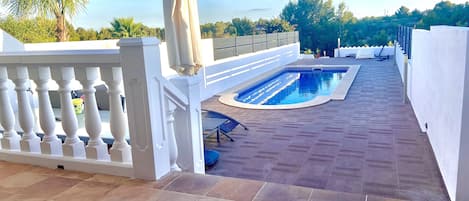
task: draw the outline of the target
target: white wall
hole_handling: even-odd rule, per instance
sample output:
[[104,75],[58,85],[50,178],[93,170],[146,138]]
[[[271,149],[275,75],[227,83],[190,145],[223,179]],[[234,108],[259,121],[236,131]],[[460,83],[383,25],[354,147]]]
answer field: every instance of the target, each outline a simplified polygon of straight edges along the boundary
[[[339,55],[339,49],[336,48],[334,51],[334,57],[342,57],[354,56],[357,55],[358,51],[366,49],[373,49],[374,53],[374,55],[378,56],[382,48],[382,46],[374,46],[370,47],[341,47],[340,50],[340,56]],[[390,56],[394,55],[394,47],[390,47],[386,46],[385,47],[382,53],[381,52],[381,56]]]
[[[205,66],[210,65],[215,62],[214,61],[213,40],[214,39],[202,39],[201,52],[202,50],[202,60]],[[162,67],[162,72],[163,76],[168,77],[176,76],[177,74],[178,73],[169,67],[168,54],[166,45],[165,41],[160,44],[160,52]]]
[[1,29],[0,30],[0,52],[14,52],[23,51],[24,49],[24,45],[18,40],[6,32]]
[[413,30],[412,53],[409,69],[409,80],[410,88],[408,93],[420,126],[428,125],[427,133],[449,194],[453,201],[464,201],[469,200],[469,191],[467,191],[469,170],[468,160],[467,156],[469,147],[469,127],[465,126],[468,122],[463,123],[463,119],[469,119],[469,74],[467,70],[469,59],[469,28],[441,26],[433,26],[430,31],[418,30]]
[[397,45],[395,58],[396,64],[398,68],[401,78],[401,80],[404,84],[405,79],[404,78],[405,72],[404,74],[405,62],[405,57],[404,52],[401,48],[399,44],[395,44]]
[[205,85],[201,88],[201,97],[203,101],[219,93],[227,90],[265,73],[270,72],[282,66],[296,61],[299,57],[299,43],[296,43],[279,47],[253,53],[238,56],[215,61],[214,63],[205,67],[201,73],[204,73],[205,77],[204,81]]
[[29,43],[24,45],[26,51],[33,51],[56,50],[79,50],[102,49],[119,49],[119,48],[116,43],[120,40],[114,39],[116,40],[104,40],[84,41],[80,41],[60,42],[38,43]]

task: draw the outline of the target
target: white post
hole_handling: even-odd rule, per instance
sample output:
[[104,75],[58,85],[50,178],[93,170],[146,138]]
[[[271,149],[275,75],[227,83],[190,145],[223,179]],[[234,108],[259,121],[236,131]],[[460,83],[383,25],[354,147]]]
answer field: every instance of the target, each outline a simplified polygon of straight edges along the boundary
[[10,90],[8,84],[9,80],[8,79],[7,67],[0,67],[0,116],[1,124],[4,130],[3,137],[1,140],[2,148],[10,150],[20,150],[20,138],[21,138],[18,134],[14,129],[15,125],[15,116],[10,102],[9,91]]
[[159,179],[170,172],[169,152],[169,148],[166,135],[164,132],[164,127],[166,123],[165,116],[164,101],[164,91],[162,82],[160,54],[159,46],[160,42],[155,38],[126,38],[119,41],[121,60],[123,71],[126,95],[129,130],[132,149],[132,157],[135,162],[133,166],[135,177],[139,178],[152,180]]
[[114,140],[113,144],[110,150],[111,160],[117,162],[128,163],[132,162],[131,149],[125,138],[125,135],[128,131],[127,123],[128,125],[127,117],[123,110],[121,103],[122,85],[123,76],[122,75],[122,67],[112,67],[110,66],[106,67],[102,66],[101,69],[102,80],[106,82],[108,89],[110,109],[110,129],[113,136]]
[[78,124],[77,119],[72,101],[71,92],[72,90],[70,85],[71,81],[75,78],[74,69],[73,67],[57,67],[52,72],[52,76],[54,80],[58,83],[59,87],[61,110],[62,125],[63,129],[66,134],[66,138],[64,143],[62,146],[64,155],[76,158],[85,158],[85,154],[84,143],[79,138],[76,133],[78,129]]
[[178,165],[177,163],[178,155],[178,148],[176,139],[175,135],[174,124],[174,114],[177,107],[173,102],[166,98],[167,112],[167,122],[168,126],[167,127],[168,131],[168,135],[170,154],[170,161],[171,171],[181,171],[181,169]]
[[184,169],[195,173],[204,174],[205,170],[202,128],[201,107],[201,101],[200,92],[201,84],[203,79],[201,75],[197,75],[190,77],[180,77],[170,80],[188,97],[189,105],[185,111],[177,112],[175,123],[176,139],[178,143],[179,157],[180,166]]
[[101,119],[97,105],[95,94],[96,90],[93,86],[96,81],[99,77],[99,67],[81,67],[77,69],[76,75],[83,87],[84,98],[85,108],[85,127],[88,134],[90,138],[86,147],[86,154],[87,158],[99,160],[110,160],[110,157],[108,153],[107,146],[103,141],[100,136],[102,131],[101,124]]
[[35,134],[34,129],[35,121],[29,98],[29,78],[28,71],[27,67],[23,66],[16,67],[12,66],[13,67],[8,67],[8,76],[12,79],[16,86],[15,89],[17,94],[18,102],[18,116],[20,125],[23,131],[23,135],[20,142],[20,146],[22,151],[28,152],[41,153],[40,144],[40,138]]
[[37,86],[36,90],[38,94],[39,104],[39,117],[40,125],[44,133],[43,139],[41,143],[41,150],[43,154],[58,155],[62,155],[62,141],[56,136],[55,129],[55,116],[51,104],[48,91],[48,83],[51,79],[50,67],[30,67],[29,69],[31,77],[35,82]]

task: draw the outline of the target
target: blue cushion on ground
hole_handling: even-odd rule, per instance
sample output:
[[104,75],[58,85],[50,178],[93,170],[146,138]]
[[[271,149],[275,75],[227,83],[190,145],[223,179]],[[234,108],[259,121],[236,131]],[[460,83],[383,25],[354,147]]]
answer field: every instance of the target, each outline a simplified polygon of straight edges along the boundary
[[211,166],[215,164],[218,160],[220,155],[220,153],[214,150],[206,150],[204,151],[205,165],[207,166]]

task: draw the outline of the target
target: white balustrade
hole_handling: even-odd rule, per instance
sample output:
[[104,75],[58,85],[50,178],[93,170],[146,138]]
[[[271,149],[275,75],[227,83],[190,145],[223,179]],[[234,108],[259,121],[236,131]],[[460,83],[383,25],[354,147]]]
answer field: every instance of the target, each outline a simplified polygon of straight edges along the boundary
[[18,116],[20,125],[23,131],[23,135],[20,141],[20,146],[22,151],[29,152],[40,152],[40,139],[34,131],[35,118],[34,117],[29,98],[29,78],[28,71],[27,67],[23,66],[16,67],[12,66],[8,68],[8,74],[11,80],[12,79],[16,86],[15,88],[17,96],[18,104]]
[[18,134],[14,129],[15,125],[15,116],[11,104],[9,94],[8,78],[7,67],[0,67],[0,116],[1,124],[4,130],[3,137],[1,140],[2,148],[10,150],[20,150],[20,138],[21,138]]
[[110,106],[110,126],[111,132],[114,138],[113,144],[110,150],[111,156],[112,161],[128,163],[132,161],[130,145],[127,142],[125,138],[128,129],[127,126],[127,117],[124,112],[122,106],[121,100],[122,88],[122,82],[123,78],[122,73],[122,68],[118,67],[102,67],[101,69],[103,82],[104,80],[108,87],[109,100]]
[[171,171],[181,171],[181,169],[178,165],[177,163],[178,155],[178,148],[176,140],[174,125],[174,114],[177,107],[170,99],[166,98],[167,114],[167,129],[169,145],[169,151],[170,157],[169,155]]
[[60,100],[61,110],[62,126],[66,136],[65,142],[62,146],[64,155],[76,158],[84,158],[85,156],[84,142],[80,140],[77,134],[78,127],[77,116],[76,118],[74,107],[72,103],[71,91],[72,91],[70,84],[72,80],[74,80],[75,76],[73,67],[54,67],[52,74],[53,79],[58,83],[59,87]]
[[55,132],[55,116],[53,112],[49,95],[49,88],[48,84],[51,77],[50,67],[44,67],[34,66],[29,68],[30,76],[37,86],[36,90],[38,94],[39,110],[39,121],[41,128],[44,132],[44,136],[41,145],[41,150],[43,154],[58,155],[62,155],[62,142],[57,136]]
[[[162,65],[159,47],[159,40],[144,38],[142,39],[121,39],[119,50],[43,51],[12,53],[0,53],[0,122],[3,129],[3,135],[1,139],[0,158],[8,161],[26,163],[54,168],[61,166],[66,169],[126,176],[152,180],[161,178],[171,171],[185,171],[204,173],[203,152],[203,141],[201,133],[200,104],[200,85],[202,80],[198,75],[196,80],[183,78],[176,85],[162,76],[161,69]],[[110,117],[109,124],[114,141],[109,151],[101,136],[103,131],[101,117],[97,102],[95,85],[100,76],[108,87]],[[75,76],[83,87],[85,105],[84,120],[85,133],[79,133],[77,114],[72,103],[71,91]],[[42,142],[35,132],[35,108],[31,108],[29,89],[30,78],[34,81],[39,102],[39,124],[44,136]],[[55,117],[49,94],[49,84],[52,80],[57,83],[60,100],[61,128]],[[15,130],[16,116],[12,104],[18,102],[18,121],[24,133],[22,138]],[[127,92],[126,101],[129,120],[122,104],[123,86]],[[17,97],[10,96],[9,92],[13,92],[10,79],[14,83]],[[87,147],[77,135],[89,137]],[[64,143],[58,138],[58,134],[66,134]],[[130,134],[131,147],[126,138]],[[65,133],[58,133],[62,128]]]
[[81,67],[76,70],[76,74],[77,78],[83,86],[84,99],[85,109],[84,107],[85,115],[85,127],[87,132],[90,137],[87,144],[86,149],[86,154],[87,158],[99,160],[109,160],[110,158],[107,148],[107,144],[104,143],[100,136],[102,131],[101,124],[101,119],[97,105],[95,94],[96,90],[93,86],[99,77],[99,67]]

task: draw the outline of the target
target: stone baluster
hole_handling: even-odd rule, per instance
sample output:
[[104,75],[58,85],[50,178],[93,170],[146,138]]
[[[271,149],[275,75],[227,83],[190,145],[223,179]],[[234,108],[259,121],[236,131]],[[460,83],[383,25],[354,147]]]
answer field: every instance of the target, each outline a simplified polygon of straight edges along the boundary
[[11,80],[12,79],[16,86],[15,89],[17,94],[18,104],[18,113],[19,123],[23,131],[23,134],[20,143],[21,150],[25,152],[32,152],[39,153],[41,152],[40,145],[40,139],[34,131],[35,120],[31,106],[30,97],[29,79],[28,68],[24,66],[20,66],[18,67],[8,67],[8,74]]
[[125,138],[125,134],[126,134],[128,130],[127,125],[127,117],[123,110],[121,99],[122,87],[122,79],[123,81],[122,68],[120,67],[112,67],[109,66],[101,68],[102,79],[108,87],[109,98],[110,108],[110,129],[112,134],[114,138],[114,142],[110,150],[111,158],[112,161],[127,163],[132,161],[132,156],[131,149]]
[[169,157],[170,161],[171,171],[181,171],[181,168],[177,165],[178,153],[177,141],[176,140],[174,125],[174,114],[177,107],[172,101],[167,99],[166,97],[167,113],[167,131],[168,135],[169,151]]
[[8,78],[7,67],[0,67],[0,122],[4,130],[3,134],[3,138],[1,140],[1,144],[3,149],[14,150],[20,150],[20,138],[21,138],[18,134],[14,129],[15,125],[15,116],[11,104],[9,94],[9,90],[10,90],[8,82],[9,82]]
[[70,85],[71,81],[75,78],[74,69],[73,67],[59,67],[53,69],[52,74],[53,79],[58,83],[59,89],[61,109],[62,127],[66,134],[66,138],[64,143],[62,146],[64,155],[76,158],[84,158],[85,154],[84,143],[79,138],[76,133],[78,129],[78,124],[77,119],[72,101],[71,92],[72,90]]
[[79,67],[77,71],[76,75],[83,87],[84,98],[85,104],[85,126],[86,130],[90,137],[88,143],[86,147],[86,154],[87,158],[99,160],[109,160],[110,158],[107,147],[107,144],[104,143],[101,137],[101,118],[99,112],[95,95],[96,90],[93,86],[96,81],[99,77],[99,67],[89,67],[83,68]]
[[49,88],[48,84],[51,79],[50,67],[30,67],[29,69],[31,78],[33,79],[37,86],[36,90],[38,94],[39,104],[39,121],[41,128],[44,132],[44,136],[42,141],[40,145],[43,154],[58,155],[62,155],[62,142],[57,136],[55,132],[55,116],[52,108],[50,99],[49,94]]

